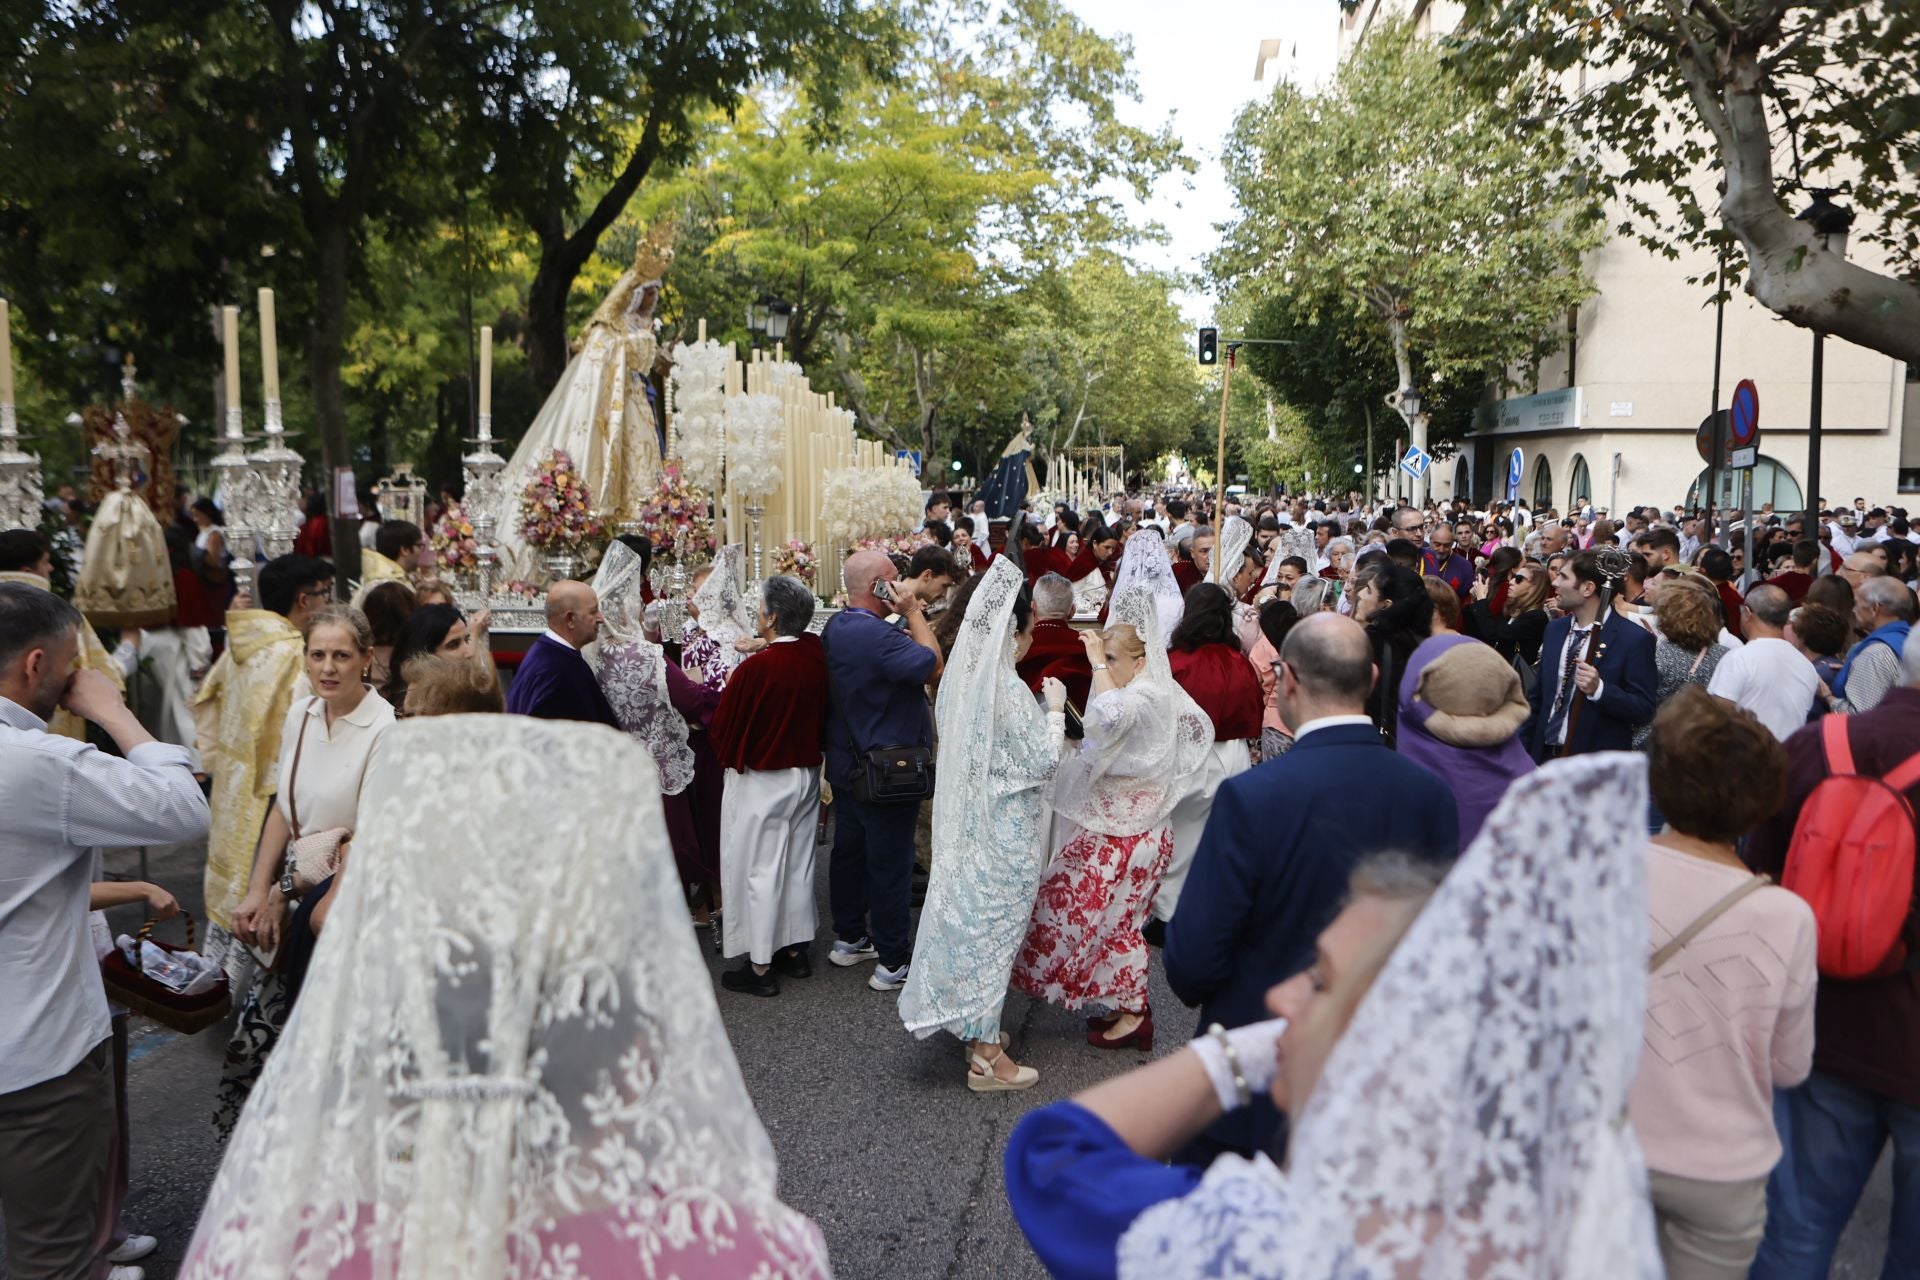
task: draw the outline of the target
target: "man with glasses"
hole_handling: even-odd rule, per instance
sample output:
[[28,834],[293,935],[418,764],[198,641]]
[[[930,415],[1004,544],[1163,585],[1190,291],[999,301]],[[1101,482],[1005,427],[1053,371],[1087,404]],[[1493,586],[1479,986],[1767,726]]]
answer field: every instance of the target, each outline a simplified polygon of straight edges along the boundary
[[231,915],[247,891],[259,834],[273,797],[282,725],[294,698],[306,694],[302,634],[307,619],[330,602],[333,574],[327,561],[289,554],[268,562],[257,575],[258,609],[248,600],[226,614],[228,644],[195,697],[196,745],[212,783],[212,824],[205,877],[205,901],[209,925],[204,952],[224,966],[237,993],[244,992],[252,966],[250,952],[230,935]]

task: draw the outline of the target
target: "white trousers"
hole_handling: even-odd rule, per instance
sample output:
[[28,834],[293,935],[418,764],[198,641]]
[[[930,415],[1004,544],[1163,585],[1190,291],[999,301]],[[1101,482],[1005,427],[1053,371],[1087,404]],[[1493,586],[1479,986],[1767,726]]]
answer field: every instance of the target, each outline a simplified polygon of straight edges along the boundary
[[815,840],[819,790],[819,768],[796,768],[768,771],[726,772],[720,831],[723,898],[723,950],[728,957],[746,953],[754,964],[770,964],[774,950],[813,941],[817,925],[815,898]]
[[1176,805],[1169,818],[1173,837],[1172,857],[1158,888],[1152,906],[1152,916],[1164,922],[1172,919],[1184,881],[1189,871],[1208,820],[1216,791],[1221,783],[1251,767],[1251,755],[1244,739],[1215,743],[1199,781]]

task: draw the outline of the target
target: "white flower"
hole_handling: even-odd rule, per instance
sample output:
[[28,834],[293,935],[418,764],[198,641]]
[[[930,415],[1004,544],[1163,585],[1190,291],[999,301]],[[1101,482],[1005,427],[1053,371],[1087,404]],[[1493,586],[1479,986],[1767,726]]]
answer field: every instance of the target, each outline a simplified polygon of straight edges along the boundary
[[782,481],[784,454],[783,438],[784,409],[780,398],[769,394],[729,397],[725,407],[726,446],[729,478],[738,491],[745,497],[763,497],[777,489]]
[[710,339],[704,343],[676,345],[673,352],[673,398],[679,412],[675,420],[675,441],[683,476],[694,487],[712,492],[720,488],[726,452],[723,418],[725,406],[724,385],[731,349]]
[[877,467],[849,467],[827,472],[821,504],[829,538],[835,547],[846,548],[865,540],[901,537],[912,531],[922,515],[922,502],[918,479],[906,467],[889,464]]

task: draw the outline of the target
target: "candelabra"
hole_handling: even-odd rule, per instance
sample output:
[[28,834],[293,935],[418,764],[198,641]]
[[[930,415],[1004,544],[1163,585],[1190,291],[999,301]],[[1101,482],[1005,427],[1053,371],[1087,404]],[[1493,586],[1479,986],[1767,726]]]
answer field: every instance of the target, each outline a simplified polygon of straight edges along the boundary
[[492,414],[478,414],[474,451],[462,458],[465,485],[463,504],[473,523],[477,547],[479,597],[483,607],[492,597],[499,552],[495,541],[501,497],[501,473],[507,462],[493,449]]
[[23,451],[20,447],[15,404],[9,402],[0,403],[0,528],[35,528],[40,524],[43,499],[40,463],[37,455]]
[[286,445],[279,399],[267,399],[265,403],[265,431],[263,447],[248,459],[257,482],[258,510],[254,513],[255,527],[262,537],[269,560],[291,553],[297,531],[293,517],[300,504],[299,486],[303,461],[300,455]]
[[688,616],[686,607],[689,595],[690,577],[686,567],[685,530],[675,532],[673,543],[673,563],[666,576],[664,591],[659,592],[660,616],[663,639],[678,640]]
[[213,459],[211,465],[216,477],[216,500],[225,517],[224,535],[232,560],[231,569],[236,581],[236,592],[251,595],[254,566],[254,528],[250,520],[254,503],[251,492],[254,486],[251,464],[246,454],[241,409],[235,403],[226,409],[222,452]]

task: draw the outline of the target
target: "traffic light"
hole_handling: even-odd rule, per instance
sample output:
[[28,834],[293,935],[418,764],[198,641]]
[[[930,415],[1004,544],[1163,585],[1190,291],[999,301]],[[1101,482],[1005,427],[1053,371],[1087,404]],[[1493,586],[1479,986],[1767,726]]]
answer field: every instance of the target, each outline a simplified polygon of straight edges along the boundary
[[1218,364],[1218,329],[1213,327],[1203,327],[1198,330],[1198,361],[1204,367]]

